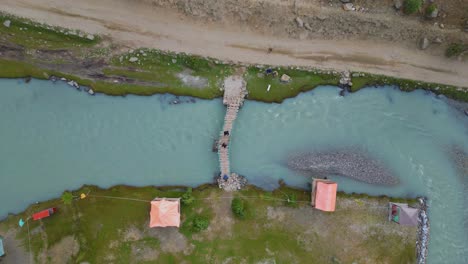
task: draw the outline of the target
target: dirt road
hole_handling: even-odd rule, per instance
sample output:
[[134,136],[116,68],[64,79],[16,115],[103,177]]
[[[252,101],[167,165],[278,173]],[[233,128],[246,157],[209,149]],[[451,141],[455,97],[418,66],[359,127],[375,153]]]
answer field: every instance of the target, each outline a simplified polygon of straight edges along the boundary
[[[107,35],[129,48],[146,47],[182,52],[247,63],[283,65],[311,66],[328,69],[362,71],[430,82],[435,82],[468,87],[468,63],[431,55],[426,52],[392,43],[380,43],[373,41],[328,40],[300,40],[255,33],[239,25],[222,25],[194,20],[172,10],[162,9],[138,1],[122,0],[0,0],[0,10],[54,25],[79,29],[87,32]],[[273,52],[266,54],[269,47],[273,48]]]

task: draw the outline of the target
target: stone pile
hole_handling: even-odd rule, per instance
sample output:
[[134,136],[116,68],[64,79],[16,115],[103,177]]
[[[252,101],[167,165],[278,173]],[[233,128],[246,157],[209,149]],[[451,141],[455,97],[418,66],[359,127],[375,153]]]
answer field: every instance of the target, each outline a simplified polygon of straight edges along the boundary
[[393,185],[398,184],[399,180],[379,161],[371,158],[369,154],[357,148],[341,148],[343,149],[328,150],[296,155],[289,158],[286,165],[291,169],[302,172],[308,175],[311,174],[318,177],[337,175],[350,178],[359,181],[371,184],[382,185]]
[[429,221],[427,213],[427,198],[418,198],[421,207],[419,212],[418,219],[418,235],[416,247],[417,251],[417,264],[425,264],[427,256],[429,240],[429,234],[430,228]]
[[340,79],[339,81],[340,87],[348,89],[346,88],[348,88],[352,86],[352,82],[350,73],[349,71],[345,71],[341,73]]
[[246,186],[247,184],[247,179],[243,176],[241,176],[235,173],[230,173],[232,174],[228,177],[221,175],[217,177],[217,181],[219,188],[224,190],[227,191],[234,191],[239,190]]

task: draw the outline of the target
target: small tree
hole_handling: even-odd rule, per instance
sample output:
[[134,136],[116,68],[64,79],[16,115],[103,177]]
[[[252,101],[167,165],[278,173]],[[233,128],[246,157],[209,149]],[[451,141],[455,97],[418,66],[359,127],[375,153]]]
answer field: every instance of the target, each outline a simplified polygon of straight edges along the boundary
[[404,3],[404,12],[407,14],[412,14],[419,10],[420,9],[422,5],[422,1],[420,0],[405,0]]
[[427,7],[425,12],[427,17],[430,17],[433,12],[436,11],[437,7],[437,5],[433,3],[428,6]]
[[67,191],[63,193],[61,198],[64,204],[69,205],[72,203],[73,199],[73,194],[70,192]]
[[198,232],[207,229],[209,225],[209,220],[206,218],[199,216],[197,216],[193,219],[192,224],[192,229],[194,232]]
[[240,218],[244,218],[245,216],[245,208],[244,201],[239,198],[234,198],[232,201],[231,207],[232,211],[236,217]]
[[186,192],[182,195],[181,200],[184,205],[188,205],[192,204],[195,200],[195,199],[192,194],[192,188],[189,187]]

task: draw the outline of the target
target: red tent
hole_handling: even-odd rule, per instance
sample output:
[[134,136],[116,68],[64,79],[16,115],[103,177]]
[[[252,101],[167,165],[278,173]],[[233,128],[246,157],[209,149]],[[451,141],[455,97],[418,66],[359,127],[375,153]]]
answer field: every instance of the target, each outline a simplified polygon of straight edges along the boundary
[[151,202],[150,223],[150,227],[167,227],[171,226],[180,227],[180,198],[157,198],[152,201]]
[[53,214],[58,210],[54,207],[55,208],[49,208],[34,214],[33,215],[33,220],[39,220],[48,217]]
[[337,187],[337,183],[329,180],[313,179],[312,188],[312,206],[317,209],[324,211],[332,212],[335,211],[336,199]]

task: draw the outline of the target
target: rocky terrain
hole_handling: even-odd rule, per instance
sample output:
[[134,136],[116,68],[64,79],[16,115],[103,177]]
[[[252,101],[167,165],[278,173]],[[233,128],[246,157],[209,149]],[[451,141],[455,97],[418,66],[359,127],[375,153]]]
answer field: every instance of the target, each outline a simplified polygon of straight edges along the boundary
[[425,49],[431,44],[436,47],[445,42],[468,41],[468,34],[463,34],[465,21],[468,17],[467,13],[458,7],[463,4],[461,0],[452,0],[438,3],[437,11],[433,17],[424,16],[424,9],[430,2],[424,3],[420,13],[412,16],[405,15],[402,10],[402,0],[386,1],[358,0],[333,0],[329,1],[315,0],[274,0],[270,1],[254,0],[138,0],[162,7],[175,9],[189,16],[226,25],[238,24],[242,27],[269,35],[284,36],[301,39],[313,39],[317,38],[334,39],[370,39],[383,41],[404,42],[408,45],[418,45],[418,40],[426,38],[430,43],[419,47]]

